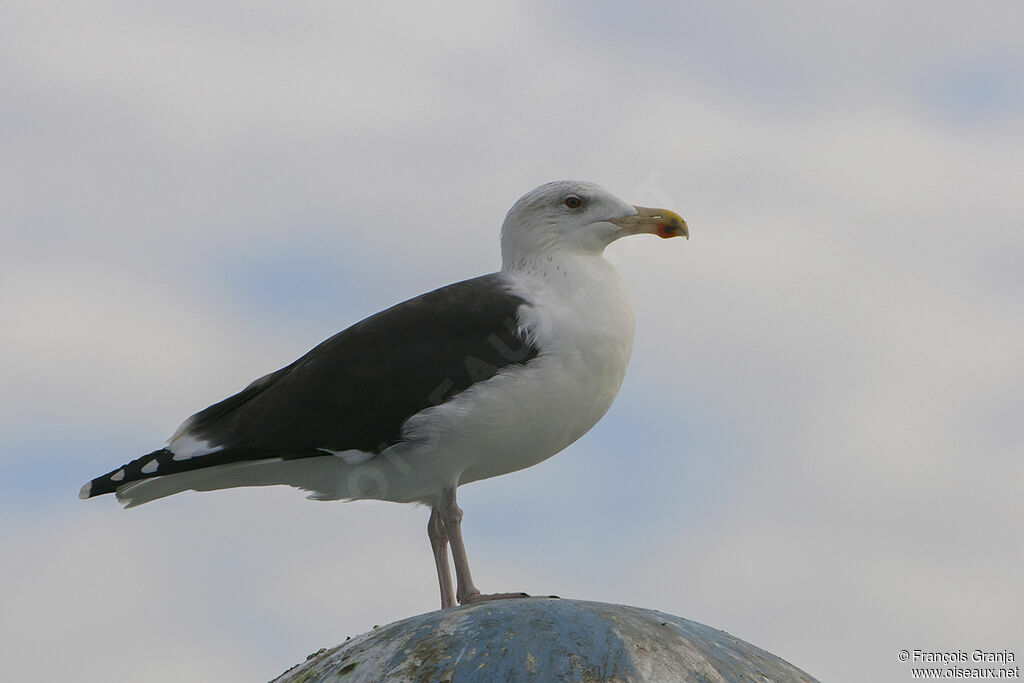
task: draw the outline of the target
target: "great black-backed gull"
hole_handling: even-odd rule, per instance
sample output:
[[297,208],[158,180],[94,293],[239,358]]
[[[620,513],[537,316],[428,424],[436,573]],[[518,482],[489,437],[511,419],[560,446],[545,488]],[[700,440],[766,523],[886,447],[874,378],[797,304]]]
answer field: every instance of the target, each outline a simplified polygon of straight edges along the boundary
[[[127,508],[184,491],[282,484],[304,489],[316,500],[374,499],[430,505],[428,532],[439,580],[442,608],[523,593],[480,594],[473,582],[461,532],[462,511],[456,503],[457,486],[530,467],[556,454],[587,432],[608,411],[625,375],[635,330],[632,307],[619,274],[603,256],[605,248],[620,237],[651,232],[662,237],[689,236],[686,223],[673,211],[632,206],[589,182],[561,181],[544,184],[519,199],[508,212],[501,230],[502,270],[441,288],[384,310],[331,337],[288,366],[252,382],[240,392],[193,415],[180,426],[164,447],[84,484],[81,499],[112,492]],[[456,590],[452,586],[448,555],[449,544],[456,575]]]

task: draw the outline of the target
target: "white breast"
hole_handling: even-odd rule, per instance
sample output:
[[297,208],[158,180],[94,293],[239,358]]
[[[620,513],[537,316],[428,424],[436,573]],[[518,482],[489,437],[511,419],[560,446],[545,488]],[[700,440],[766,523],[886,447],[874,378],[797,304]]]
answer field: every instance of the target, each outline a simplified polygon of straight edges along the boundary
[[541,350],[537,364],[537,381],[547,388],[544,393],[551,396],[546,409],[563,420],[567,441],[558,445],[560,450],[589,430],[607,411],[618,392],[625,375],[631,353],[634,333],[634,316],[629,296],[617,271],[601,256],[568,255],[557,261],[551,261],[540,275],[533,273],[519,285],[534,304],[521,311],[522,322]]
[[[408,421],[404,431],[408,441],[381,455],[387,459],[399,459],[408,471],[399,477],[389,477],[389,499],[422,499],[441,488],[501,475],[534,465],[557,453],[587,432],[607,412],[620,388],[631,353],[634,325],[632,307],[619,274],[602,257],[574,255],[557,260],[545,260],[530,272],[504,272],[510,287],[531,303],[520,308],[519,322],[541,353],[525,366],[513,366],[463,392],[449,403],[423,411]],[[414,482],[416,491],[405,488]]]

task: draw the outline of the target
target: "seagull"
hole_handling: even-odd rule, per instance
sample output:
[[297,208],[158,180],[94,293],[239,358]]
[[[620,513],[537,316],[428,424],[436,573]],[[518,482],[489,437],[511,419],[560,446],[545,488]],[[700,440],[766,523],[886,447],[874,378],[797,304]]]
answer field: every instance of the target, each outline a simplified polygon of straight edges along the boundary
[[[461,528],[463,513],[455,498],[458,486],[531,467],[560,452],[590,430],[610,408],[624,378],[632,348],[635,316],[622,279],[602,252],[617,238],[640,234],[690,238],[686,222],[673,211],[629,205],[591,182],[557,181],[540,186],[520,198],[508,212],[501,229],[502,270],[434,290],[388,308],[334,335],[288,366],[257,379],[237,393],[189,417],[162,447],[84,484],[79,495],[83,499],[111,493],[127,508],[188,490],[203,491],[250,486],[287,485],[306,491],[314,500],[381,500],[430,506],[427,530],[437,571],[442,609],[489,600],[527,596],[524,592],[481,594],[473,581]],[[453,590],[449,550],[456,575]]]

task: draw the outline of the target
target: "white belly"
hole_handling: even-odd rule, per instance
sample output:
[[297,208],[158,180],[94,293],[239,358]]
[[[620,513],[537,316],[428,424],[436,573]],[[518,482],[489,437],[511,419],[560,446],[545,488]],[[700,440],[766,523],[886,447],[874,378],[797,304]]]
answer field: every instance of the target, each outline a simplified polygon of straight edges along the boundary
[[389,449],[372,461],[386,473],[386,489],[371,496],[401,501],[428,500],[441,489],[524,469],[551,457],[585,434],[609,409],[622,383],[631,353],[634,326],[632,308],[619,276],[604,259],[573,268],[581,274],[571,282],[560,276],[553,285],[532,272],[521,290],[535,304],[520,311],[521,322],[533,336],[541,354],[524,366],[513,366],[463,392],[451,402],[425,410],[407,422],[404,433],[408,441]]

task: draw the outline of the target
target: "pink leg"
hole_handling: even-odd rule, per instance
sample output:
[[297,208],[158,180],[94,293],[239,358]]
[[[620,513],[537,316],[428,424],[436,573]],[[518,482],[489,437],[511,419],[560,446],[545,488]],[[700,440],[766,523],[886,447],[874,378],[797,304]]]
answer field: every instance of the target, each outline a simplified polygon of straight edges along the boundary
[[445,527],[436,507],[432,509],[428,524],[428,537],[430,541],[434,557],[439,582],[441,597],[441,608],[446,609],[455,605],[450,568],[448,560],[448,538]]
[[473,583],[466,551],[461,532],[461,521],[464,513],[457,505],[455,487],[442,492],[439,506],[434,510],[439,512],[441,520],[451,547],[457,582],[456,597],[459,604],[463,605],[490,600],[529,597],[529,595],[521,592],[509,593],[481,594]]

